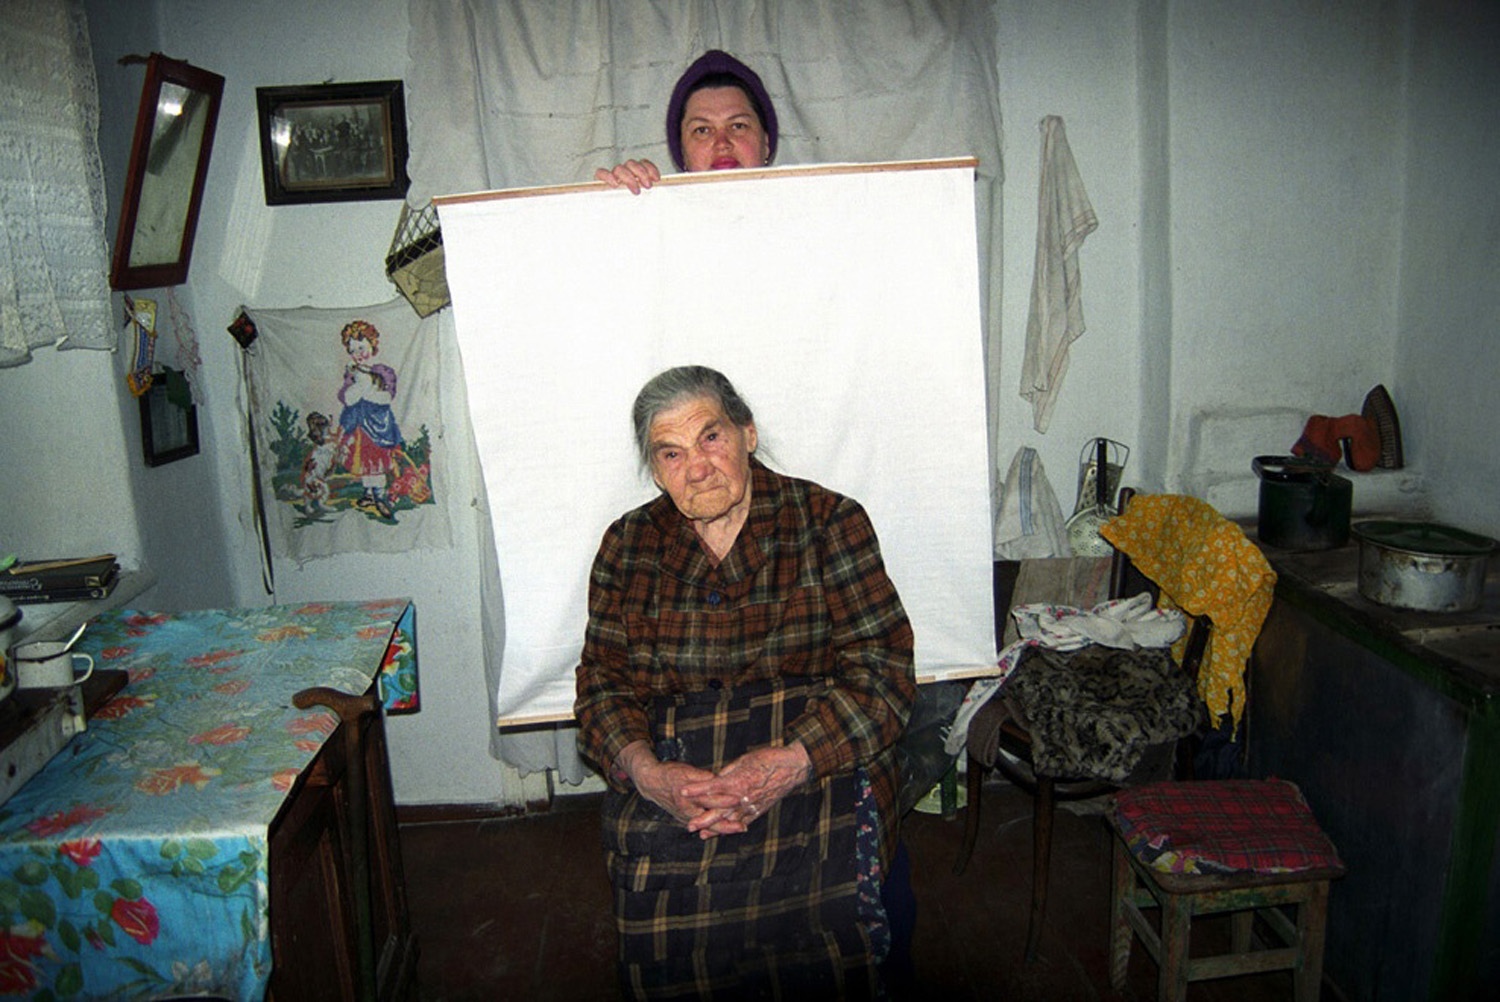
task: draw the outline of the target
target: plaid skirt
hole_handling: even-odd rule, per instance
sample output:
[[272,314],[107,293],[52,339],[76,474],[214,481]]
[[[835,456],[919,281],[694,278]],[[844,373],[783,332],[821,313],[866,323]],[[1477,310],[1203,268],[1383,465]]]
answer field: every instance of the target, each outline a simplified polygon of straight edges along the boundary
[[[873,998],[879,993],[876,967],[889,933],[879,899],[879,851],[875,804],[862,770],[807,782],[777,803],[742,834],[702,839],[637,793],[608,792],[602,814],[605,855],[614,893],[621,986],[630,999],[738,999]],[[753,748],[780,742],[784,726],[800,714],[809,696],[827,691],[822,681],[776,680],[657,699],[651,710],[657,757],[715,770]]]

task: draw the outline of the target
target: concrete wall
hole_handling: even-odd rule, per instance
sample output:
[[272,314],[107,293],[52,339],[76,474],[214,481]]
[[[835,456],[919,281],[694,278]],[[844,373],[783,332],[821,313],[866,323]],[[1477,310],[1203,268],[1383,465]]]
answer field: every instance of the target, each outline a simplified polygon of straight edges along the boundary
[[[1050,432],[1031,431],[1029,406],[1005,390],[1002,470],[1022,444],[1039,449],[1064,510],[1072,510],[1079,449],[1097,433],[1131,445],[1130,483],[1202,494],[1232,515],[1255,511],[1251,456],[1288,451],[1308,413],[1353,413],[1376,382],[1391,389],[1407,434],[1408,471],[1356,476],[1357,510],[1430,508],[1447,522],[1500,535],[1497,463],[1486,451],[1496,375],[1497,261],[1497,32],[1495,6],[1467,2],[1154,0],[995,0],[1006,158],[1002,386],[1018,382],[1034,251],[1040,118],[1060,114],[1101,225],[1081,250],[1087,334],[1076,344]],[[113,204],[118,201],[142,70],[116,65],[121,54],[157,50],[226,75],[228,84],[189,283],[175,291],[200,335],[203,455],[152,471],[140,466],[133,403],[121,397],[122,360],[88,352],[53,355],[0,375],[2,547],[30,552],[112,549],[145,559],[164,579],[150,598],[159,608],[263,603],[241,415],[238,350],[223,329],[240,304],[348,306],[383,301],[395,294],[379,268],[396,223],[398,202],[266,207],[256,137],[255,86],[403,77],[407,61],[405,0],[340,0],[312,5],[280,0],[161,0],[149,5],[87,0],[105,111],[100,137]],[[457,536],[453,549],[392,559],[357,556],[278,568],[278,601],[404,593],[419,606],[424,711],[390,721],[396,793],[402,803],[524,800],[528,788],[488,757],[478,627],[466,614],[477,582],[464,484],[451,497]]]

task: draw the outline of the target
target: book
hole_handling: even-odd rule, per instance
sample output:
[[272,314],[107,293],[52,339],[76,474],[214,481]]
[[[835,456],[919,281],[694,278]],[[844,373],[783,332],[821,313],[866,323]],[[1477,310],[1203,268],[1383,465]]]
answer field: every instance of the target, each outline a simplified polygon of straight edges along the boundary
[[114,572],[100,585],[53,588],[32,591],[7,593],[6,597],[15,605],[19,605],[83,601],[104,598],[112,591],[118,581],[118,572]]
[[102,587],[114,579],[120,570],[113,554],[106,554],[102,556],[65,560],[19,562],[0,573],[0,595],[11,597],[39,592]]

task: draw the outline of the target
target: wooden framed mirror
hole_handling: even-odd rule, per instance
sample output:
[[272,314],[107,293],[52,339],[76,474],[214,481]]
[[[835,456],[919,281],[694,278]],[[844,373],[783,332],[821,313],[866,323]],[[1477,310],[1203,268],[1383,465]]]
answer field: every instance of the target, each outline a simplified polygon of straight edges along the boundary
[[186,280],[225,78],[155,52],[148,57],[110,276],[110,286],[118,290],[178,285]]

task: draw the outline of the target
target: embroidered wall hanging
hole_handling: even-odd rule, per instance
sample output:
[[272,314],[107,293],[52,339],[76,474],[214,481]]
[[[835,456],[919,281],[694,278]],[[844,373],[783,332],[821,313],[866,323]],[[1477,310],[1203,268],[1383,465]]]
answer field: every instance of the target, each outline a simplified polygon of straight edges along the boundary
[[236,324],[250,324],[246,350],[252,430],[268,533],[274,553],[299,561],[351,551],[388,553],[450,546],[449,517],[436,485],[443,477],[441,388],[443,359],[436,318],[418,319],[403,298],[381,305],[351,309],[244,310]]

